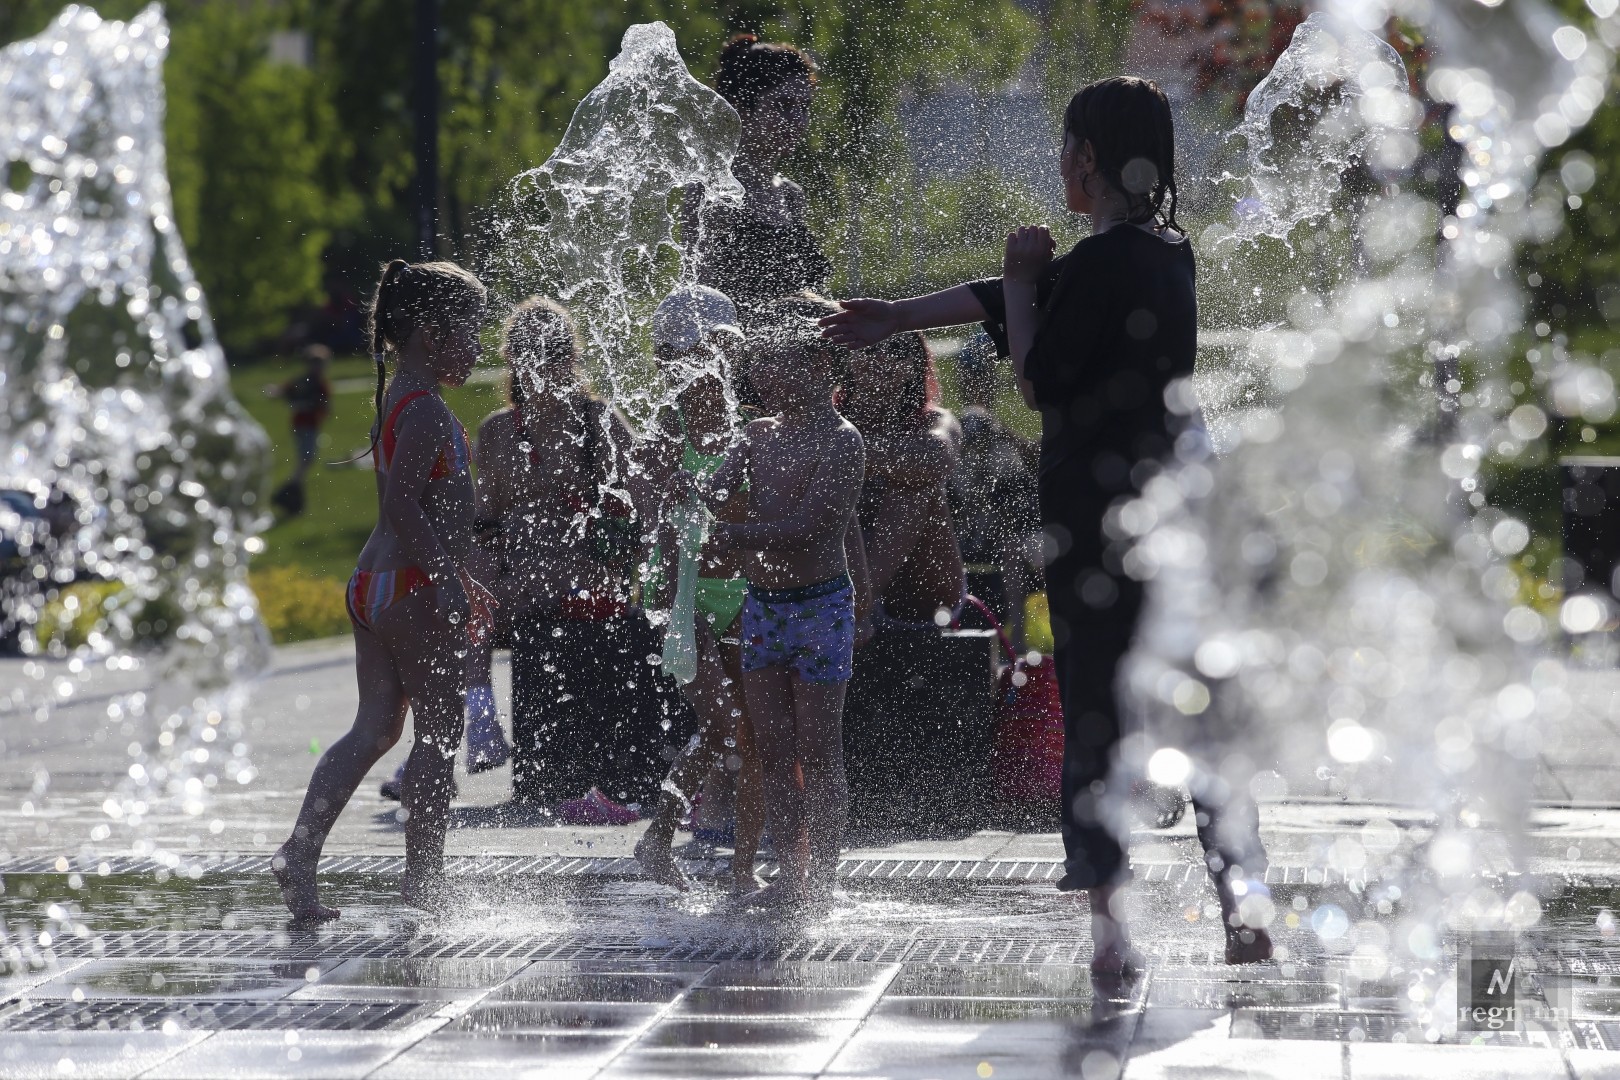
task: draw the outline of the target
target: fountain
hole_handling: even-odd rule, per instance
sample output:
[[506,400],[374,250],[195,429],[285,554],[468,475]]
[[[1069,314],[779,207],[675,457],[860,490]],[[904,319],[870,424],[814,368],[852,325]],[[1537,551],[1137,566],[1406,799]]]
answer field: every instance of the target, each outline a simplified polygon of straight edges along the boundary
[[[168,28],[156,4],[128,22],[105,21],[89,8],[71,5],[39,36],[0,49],[0,325],[0,447],[0,486],[30,492],[39,506],[56,499],[76,512],[70,536],[35,553],[33,578],[5,582],[4,609],[38,659],[26,665],[26,685],[11,690],[18,723],[46,724],[74,685],[98,674],[144,671],[150,691],[112,694],[106,708],[108,729],[131,742],[127,774],[108,778],[105,835],[126,828],[128,848],[178,869],[185,853],[159,850],[141,828],[150,818],[201,816],[209,792],[224,783],[246,783],[254,776],[237,714],[247,684],[269,661],[269,644],[246,580],[248,554],[259,549],[268,438],[231,397],[224,358],[174,221],[165,163],[161,70],[168,44]],[[47,588],[72,582],[77,574],[100,579],[109,597],[80,649],[48,641],[39,622]],[[50,778],[36,777],[34,799],[44,794]],[[88,851],[63,856],[79,865]]]
[[[1465,158],[1461,205],[1445,219],[1410,191],[1422,107],[1409,95],[1405,71],[1358,4],[1333,5],[1309,18],[1252,97],[1238,132],[1246,146],[1234,222],[1203,233],[1204,259],[1235,279],[1233,325],[1249,342],[1235,364],[1199,374],[1200,387],[1259,384],[1213,402],[1219,456],[1194,432],[1181,439],[1177,462],[1107,522],[1116,540],[1136,543],[1125,567],[1150,583],[1150,603],[1129,677],[1131,692],[1167,745],[1190,751],[1134,755],[1151,772],[1181,774],[1190,758],[1234,785],[1403,806],[1420,824],[1399,828],[1382,813],[1323,852],[1333,869],[1369,873],[1364,914],[1320,919],[1319,936],[1328,952],[1348,955],[1357,978],[1411,981],[1411,1011],[1430,1040],[1452,1032],[1442,964],[1444,944],[1460,931],[1530,929],[1541,917],[1535,893],[1496,874],[1528,868],[1520,838],[1540,731],[1569,712],[1560,664],[1538,650],[1548,630],[1540,614],[1514,602],[1519,582],[1502,558],[1524,547],[1524,528],[1485,504],[1478,473],[1486,456],[1523,442],[1507,419],[1516,404],[1502,375],[1507,350],[1522,321],[1510,256],[1529,228],[1529,205],[1540,157],[1592,114],[1608,74],[1609,51],[1534,2],[1496,6],[1456,0],[1403,12],[1433,28],[1438,58],[1427,89],[1451,107],[1448,130]],[[1371,180],[1346,207],[1340,180],[1359,169]],[[1326,266],[1312,255],[1334,244],[1341,257]],[[1254,896],[1251,914],[1269,920],[1269,902]],[[1197,398],[1187,387],[1178,404],[1190,414]],[[1328,236],[1332,210],[1343,236]]]
[[675,224],[691,197],[694,223],[698,201],[740,201],[743,190],[729,171],[739,140],[740,120],[728,102],[689,74],[669,26],[658,22],[630,26],[606,78],[580,102],[559,145],[543,165],[520,174],[508,186],[507,212],[496,221],[488,247],[489,276],[498,294],[510,304],[533,292],[548,292],[572,308],[585,334],[584,362],[599,391],[634,423],[642,424],[684,387],[671,387],[652,364],[647,330],[653,306],[678,284],[696,281],[693,237],[676,240]]

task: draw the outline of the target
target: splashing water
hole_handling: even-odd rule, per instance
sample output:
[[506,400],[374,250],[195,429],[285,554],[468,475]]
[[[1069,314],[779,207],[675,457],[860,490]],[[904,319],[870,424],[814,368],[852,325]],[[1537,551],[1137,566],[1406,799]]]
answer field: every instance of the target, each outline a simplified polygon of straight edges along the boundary
[[700,187],[703,201],[739,202],[743,191],[729,170],[738,146],[741,122],[729,103],[689,74],[669,26],[655,22],[630,26],[606,78],[580,103],[560,144],[544,164],[517,176],[510,185],[511,214],[496,224],[490,260],[498,290],[513,302],[534,291],[549,292],[571,307],[585,334],[584,363],[598,390],[634,422],[645,422],[673,391],[651,364],[645,329],[653,306],[679,282],[695,282],[694,245],[677,245],[673,228],[688,188]]
[[[1324,944],[1354,953],[1360,978],[1414,977],[1413,1010],[1434,1039],[1455,1026],[1436,974],[1447,934],[1463,929],[1525,929],[1539,921],[1539,901],[1527,891],[1498,896],[1488,876],[1526,863],[1518,843],[1540,731],[1569,712],[1560,663],[1537,654],[1548,627],[1534,610],[1513,604],[1518,578],[1502,561],[1505,514],[1485,507],[1479,468],[1512,435],[1502,359],[1520,320],[1517,289],[1506,271],[1532,220],[1528,210],[1540,155],[1590,116],[1608,76],[1609,52],[1530,2],[1490,8],[1455,0],[1402,13],[1433,28],[1439,59],[1428,86],[1452,106],[1449,134],[1462,144],[1464,197],[1451,218],[1409,192],[1421,111],[1388,47],[1356,24],[1357,4],[1333,6],[1307,20],[1254,98],[1244,121],[1253,172],[1232,226],[1209,236],[1218,263],[1260,299],[1235,320],[1256,342],[1249,355],[1262,386],[1244,402],[1218,403],[1226,428],[1219,458],[1201,437],[1183,437],[1175,464],[1107,522],[1112,537],[1136,543],[1125,568],[1149,583],[1150,600],[1128,676],[1132,695],[1160,733],[1233,785],[1249,786],[1259,765],[1266,789],[1416,806],[1434,822],[1406,838],[1386,819],[1334,844],[1326,856],[1337,870],[1369,868],[1379,897],[1401,899],[1397,922],[1368,915]],[[1297,273],[1305,242],[1326,243],[1321,218],[1332,210],[1345,234],[1339,258]],[[1364,199],[1343,203],[1341,178],[1359,168],[1373,175]],[[1267,277],[1254,253],[1279,238],[1287,247]],[[1287,116],[1287,162],[1262,140]]]
[[1298,222],[1319,218],[1332,211],[1344,171],[1369,158],[1393,129],[1400,130],[1411,100],[1404,95],[1405,70],[1393,46],[1370,34],[1336,35],[1330,14],[1316,11],[1297,28],[1287,49],[1246,100],[1243,120],[1231,137],[1240,140],[1245,171],[1240,178],[1244,190],[1236,201],[1233,240],[1269,236],[1285,239]]
[[[31,576],[6,582],[4,611],[22,625],[25,645],[66,663],[26,663],[27,682],[8,702],[38,723],[49,722],[64,678],[144,669],[149,691],[113,694],[106,708],[108,730],[132,741],[128,774],[111,785],[103,808],[111,821],[131,828],[130,847],[178,866],[179,854],[157,851],[140,829],[153,818],[200,816],[208,793],[227,780],[245,783],[253,776],[237,715],[247,681],[268,663],[269,643],[245,578],[267,469],[268,438],[231,397],[224,358],[175,225],[165,164],[161,70],[168,46],[168,28],[156,4],[129,22],[103,21],[92,9],[70,5],[43,34],[0,51],[0,380],[6,402],[0,414],[0,487],[27,490],[40,506],[57,499],[77,514],[67,538],[32,551]],[[100,579],[111,596],[83,646],[70,652],[40,624],[47,589],[85,575]]]

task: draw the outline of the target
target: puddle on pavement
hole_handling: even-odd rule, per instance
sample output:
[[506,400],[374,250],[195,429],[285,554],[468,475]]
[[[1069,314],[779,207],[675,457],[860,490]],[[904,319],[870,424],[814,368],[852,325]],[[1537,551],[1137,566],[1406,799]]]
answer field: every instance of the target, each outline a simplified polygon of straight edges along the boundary
[[660,1010],[654,1005],[563,1002],[517,1002],[480,1005],[454,1023],[454,1030],[490,1033],[562,1031],[630,1031],[644,1026],[657,1016]]
[[264,999],[280,999],[319,980],[338,961],[288,962],[243,960],[121,959],[99,960],[73,970],[32,989],[27,996],[34,998],[129,998],[134,997]]

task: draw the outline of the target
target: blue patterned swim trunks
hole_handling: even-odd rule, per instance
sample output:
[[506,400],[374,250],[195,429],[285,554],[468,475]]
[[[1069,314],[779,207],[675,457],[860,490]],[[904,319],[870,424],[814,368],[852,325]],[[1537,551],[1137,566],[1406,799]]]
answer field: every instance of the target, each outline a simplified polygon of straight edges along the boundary
[[741,617],[742,667],[745,672],[776,666],[790,666],[802,682],[835,683],[849,680],[852,674],[855,630],[854,586],[847,575],[814,585],[782,590],[761,590],[750,584]]

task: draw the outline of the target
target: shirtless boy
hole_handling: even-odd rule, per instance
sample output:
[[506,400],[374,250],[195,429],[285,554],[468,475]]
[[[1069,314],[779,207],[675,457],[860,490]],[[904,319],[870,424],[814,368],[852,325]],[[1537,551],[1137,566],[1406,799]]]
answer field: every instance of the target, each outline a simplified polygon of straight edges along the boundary
[[748,513],[743,521],[717,525],[713,539],[718,548],[744,551],[748,593],[742,615],[743,687],[763,766],[767,807],[781,872],[775,883],[745,897],[742,906],[790,906],[831,897],[848,805],[841,730],[845,690],[852,671],[857,626],[871,606],[856,510],[864,476],[864,449],[859,431],[839,414],[832,402],[832,365],[838,357],[816,335],[814,323],[788,311],[761,335],[749,370],[757,394],[776,415],[751,422],[707,487],[716,502],[741,484],[749,484]]

